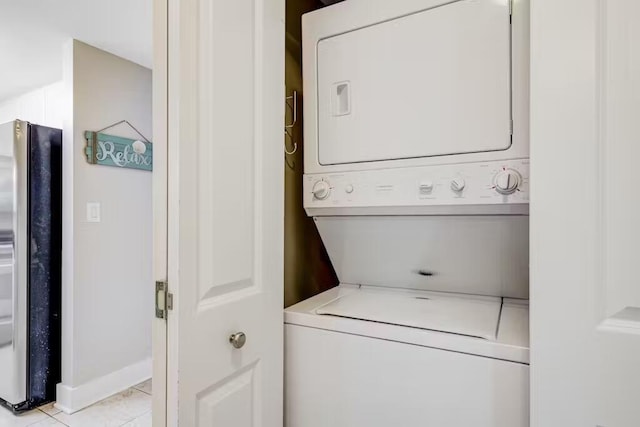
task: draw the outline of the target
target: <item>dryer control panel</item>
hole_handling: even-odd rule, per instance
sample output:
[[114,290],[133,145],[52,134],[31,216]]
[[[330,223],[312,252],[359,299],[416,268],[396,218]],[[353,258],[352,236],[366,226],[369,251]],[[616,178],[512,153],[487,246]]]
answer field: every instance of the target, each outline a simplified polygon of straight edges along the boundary
[[356,208],[385,207],[404,208],[430,206],[450,206],[529,205],[529,158],[503,161],[389,169],[361,171],[327,174],[305,174],[304,179],[304,205],[306,209],[327,208]]

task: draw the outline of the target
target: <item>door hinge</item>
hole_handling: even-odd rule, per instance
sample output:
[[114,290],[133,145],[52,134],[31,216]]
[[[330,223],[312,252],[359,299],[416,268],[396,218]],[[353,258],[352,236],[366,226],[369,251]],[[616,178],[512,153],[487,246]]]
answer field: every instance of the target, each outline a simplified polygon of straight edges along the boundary
[[167,319],[168,315],[168,311],[173,309],[173,295],[168,290],[168,281],[156,281],[155,302],[155,314],[156,318],[163,319]]

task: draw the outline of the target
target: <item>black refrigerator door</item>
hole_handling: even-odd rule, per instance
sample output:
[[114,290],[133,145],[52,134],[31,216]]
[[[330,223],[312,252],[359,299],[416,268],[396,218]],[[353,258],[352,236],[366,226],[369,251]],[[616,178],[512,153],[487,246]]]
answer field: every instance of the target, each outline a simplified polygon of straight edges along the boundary
[[30,264],[29,269],[29,303],[30,307],[28,327],[29,334],[27,390],[28,406],[32,407],[54,400],[56,384],[60,382],[61,322],[61,303],[62,179],[62,130],[34,125],[29,125],[30,160],[29,207]]
[[60,382],[61,368],[61,283],[62,169],[62,130],[23,123],[27,126],[28,178],[27,239],[28,265],[15,267],[27,270],[27,303],[26,400],[22,402],[4,402],[5,405],[15,412],[25,411],[54,400],[56,384]]

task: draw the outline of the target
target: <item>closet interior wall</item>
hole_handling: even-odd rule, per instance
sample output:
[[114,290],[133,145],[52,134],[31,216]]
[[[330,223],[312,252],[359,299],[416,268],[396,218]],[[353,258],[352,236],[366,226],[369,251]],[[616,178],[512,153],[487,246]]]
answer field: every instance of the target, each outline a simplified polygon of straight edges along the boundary
[[[284,299],[286,307],[322,292],[337,285],[338,280],[312,218],[308,217],[303,209],[302,188],[303,164],[303,101],[302,84],[301,15],[323,6],[318,0],[288,0],[286,6],[286,45],[285,74],[286,96],[291,96],[295,90],[297,94],[297,121],[290,131],[291,137],[284,135],[284,146],[290,153],[297,144],[297,148],[293,154],[286,154],[283,150],[285,173],[285,221],[284,252]],[[285,105],[286,111],[286,123],[293,123],[293,109]],[[293,105],[290,99],[289,105]]]

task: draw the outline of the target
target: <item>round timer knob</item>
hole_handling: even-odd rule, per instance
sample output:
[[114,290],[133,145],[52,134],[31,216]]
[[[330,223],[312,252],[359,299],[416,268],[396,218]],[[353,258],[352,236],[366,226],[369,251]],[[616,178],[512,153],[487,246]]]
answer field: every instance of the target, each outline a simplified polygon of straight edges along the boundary
[[315,198],[319,200],[323,200],[327,198],[331,191],[330,185],[327,181],[321,180],[315,183],[313,187],[312,192]]
[[516,171],[511,169],[507,169],[497,173],[494,179],[495,190],[499,193],[503,195],[508,195],[513,193],[517,190],[521,180],[519,173]]
[[450,188],[455,192],[461,192],[465,187],[466,183],[463,177],[456,177],[451,181]]

